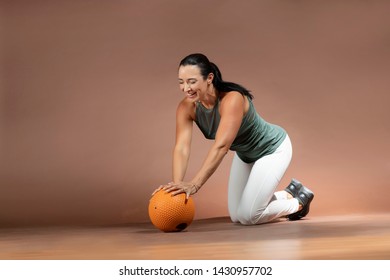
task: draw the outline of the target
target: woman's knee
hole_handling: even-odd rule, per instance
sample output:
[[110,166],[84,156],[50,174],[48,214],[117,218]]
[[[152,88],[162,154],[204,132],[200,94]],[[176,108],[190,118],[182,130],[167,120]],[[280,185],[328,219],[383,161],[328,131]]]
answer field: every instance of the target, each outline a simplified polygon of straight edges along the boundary
[[260,216],[262,212],[262,210],[258,210],[255,212],[248,210],[250,209],[239,208],[237,212],[236,219],[243,225],[254,225],[258,223],[258,219]]

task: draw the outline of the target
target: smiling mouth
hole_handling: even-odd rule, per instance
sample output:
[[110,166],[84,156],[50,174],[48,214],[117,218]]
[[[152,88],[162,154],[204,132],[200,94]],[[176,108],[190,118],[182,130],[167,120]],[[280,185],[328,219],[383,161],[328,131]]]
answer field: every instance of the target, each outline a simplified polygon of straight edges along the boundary
[[196,92],[192,93],[187,93],[187,97],[192,98],[196,97]]

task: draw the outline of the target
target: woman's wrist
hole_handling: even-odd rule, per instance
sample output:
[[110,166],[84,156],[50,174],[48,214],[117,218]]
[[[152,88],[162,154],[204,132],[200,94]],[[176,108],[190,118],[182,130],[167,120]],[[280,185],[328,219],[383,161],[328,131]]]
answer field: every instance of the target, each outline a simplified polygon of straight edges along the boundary
[[201,187],[201,185],[193,182],[191,182],[193,188],[195,188],[195,192],[199,192],[198,191]]

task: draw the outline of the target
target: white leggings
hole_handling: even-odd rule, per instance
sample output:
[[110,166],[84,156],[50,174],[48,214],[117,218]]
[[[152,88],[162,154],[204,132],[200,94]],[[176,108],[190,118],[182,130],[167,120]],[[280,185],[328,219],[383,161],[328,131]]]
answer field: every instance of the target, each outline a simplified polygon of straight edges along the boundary
[[278,185],[291,161],[292,153],[292,148],[290,139],[287,134],[285,139],[273,154],[268,155],[261,158],[255,162],[249,164],[244,162],[235,154],[232,163],[228,187],[228,208],[230,216],[233,222],[238,222],[245,225],[249,225],[265,223],[286,215],[294,213],[298,211],[299,203],[296,199],[287,199],[287,193],[283,191],[275,192]]

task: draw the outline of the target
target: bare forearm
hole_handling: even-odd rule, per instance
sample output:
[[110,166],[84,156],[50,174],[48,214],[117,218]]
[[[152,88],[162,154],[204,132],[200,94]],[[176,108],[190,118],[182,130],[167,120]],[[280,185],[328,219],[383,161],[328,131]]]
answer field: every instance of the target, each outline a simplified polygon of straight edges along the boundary
[[216,170],[222,161],[224,157],[227,153],[229,149],[225,146],[219,146],[215,143],[212,148],[210,150],[200,170],[196,175],[191,181],[192,183],[200,188],[211,176]]
[[173,175],[172,173],[173,179],[172,177],[173,181],[177,183],[183,181],[187,168],[190,154],[189,151],[184,150],[177,147],[175,147],[173,154]]

